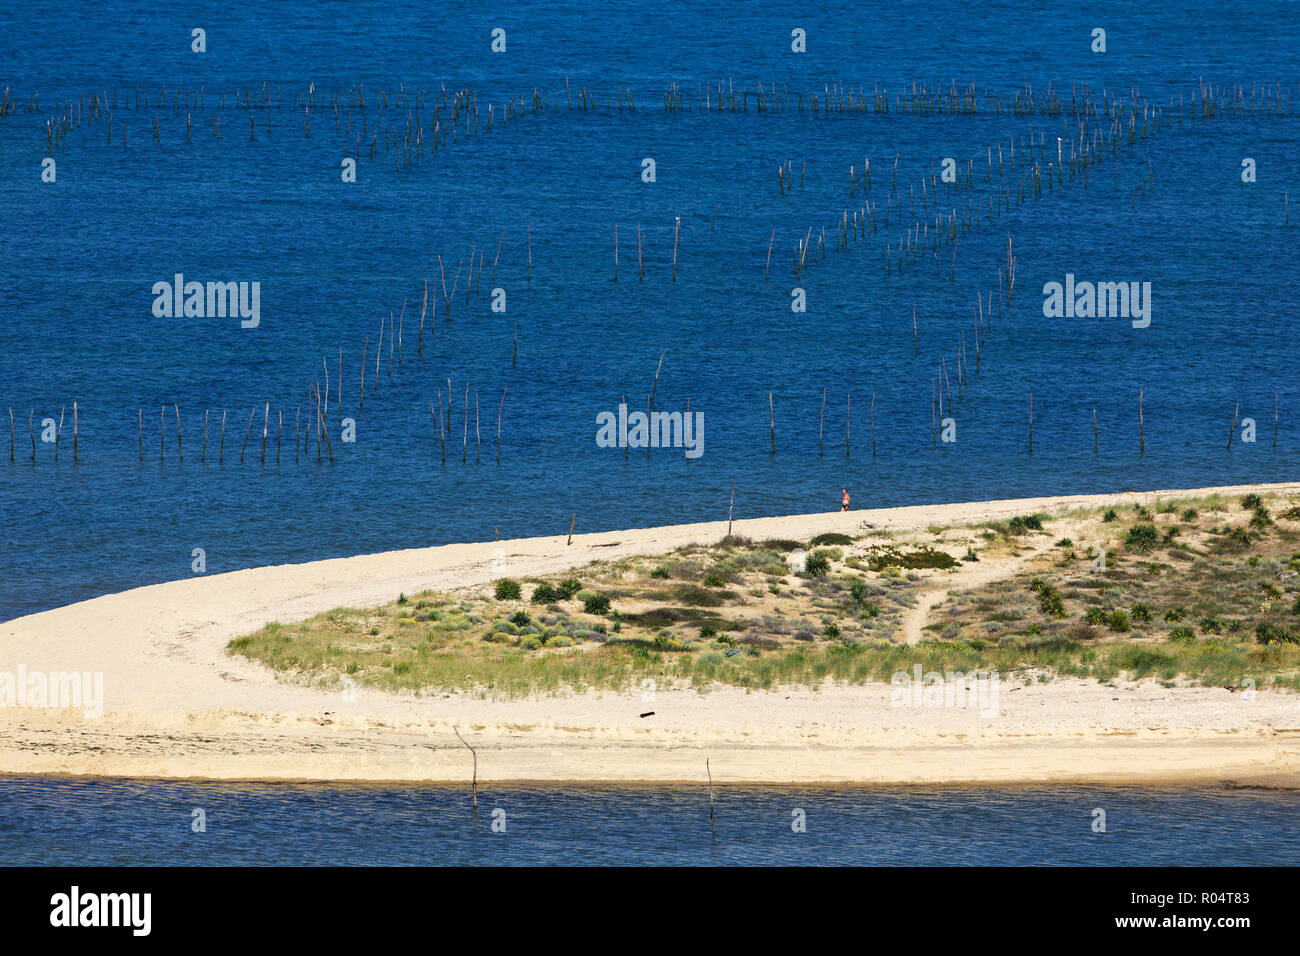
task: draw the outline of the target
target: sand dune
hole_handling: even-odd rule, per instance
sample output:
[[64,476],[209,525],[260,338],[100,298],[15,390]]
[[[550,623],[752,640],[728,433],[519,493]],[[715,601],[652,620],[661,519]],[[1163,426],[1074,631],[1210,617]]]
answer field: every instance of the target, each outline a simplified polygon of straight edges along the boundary
[[[996,718],[963,708],[896,708],[886,684],[752,692],[734,688],[662,690],[646,700],[638,690],[499,702],[467,696],[397,697],[359,688],[353,697],[283,683],[263,666],[224,654],[225,643],[272,620],[295,621],[338,606],[375,604],[408,593],[557,571],[595,560],[716,541],[727,532],[726,521],[582,535],[455,545],[246,570],[138,588],[0,624],[0,673],[103,672],[103,716],[31,707],[0,707],[0,772],[219,778],[464,781],[471,759],[451,730],[454,725],[478,751],[479,780],[699,781],[708,755],[716,779],[733,782],[843,782],[1218,781],[1288,785],[1300,784],[1300,705],[1294,695],[1260,692],[1252,697],[1218,688],[1165,688],[1152,682],[1106,687],[1093,681],[1061,680],[1024,686],[1004,684]],[[802,538],[825,531],[860,532],[864,527],[915,529],[1106,504],[1208,494],[1300,493],[1300,483],[922,506],[736,521],[736,535]]]

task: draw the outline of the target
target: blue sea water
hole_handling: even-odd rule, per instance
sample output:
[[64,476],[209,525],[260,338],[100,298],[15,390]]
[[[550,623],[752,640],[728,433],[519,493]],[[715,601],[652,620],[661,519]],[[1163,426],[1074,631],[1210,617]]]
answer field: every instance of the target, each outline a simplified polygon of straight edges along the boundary
[[[736,517],[833,510],[844,485],[861,506],[1294,479],[1300,460],[1300,389],[1296,383],[1297,216],[1284,226],[1285,192],[1297,181],[1300,21],[1291,10],[1221,4],[888,4],[361,3],[148,5],[109,1],[0,7],[0,83],[21,106],[0,122],[0,417],[16,416],[16,463],[0,450],[0,619],[190,573],[192,548],[205,548],[208,572],[456,541],[565,532],[574,512],[579,532],[722,518],[734,478]],[[833,85],[896,93],[916,82],[1012,97],[1018,88],[1142,97],[1185,118],[1101,164],[959,238],[957,258],[897,272],[897,242],[921,216],[920,178],[947,156],[974,161],[976,195],[987,197],[985,151],[999,143],[1069,140],[1074,127],[1061,116],[883,114],[665,112],[664,90],[725,81],[752,91],[758,82],[805,97]],[[404,169],[384,147],[345,185],[338,165],[350,143],[326,104],[313,110],[308,134],[294,94],[345,91],[365,83],[368,143],[380,90],[425,90],[425,156]],[[263,403],[292,422],[327,359],[333,389],[343,348],[343,416],[357,420],[354,444],[331,422],[334,463],[294,459],[287,423],[278,465],[259,462]],[[598,412],[643,405],[654,388],[656,408],[704,413],[704,456],[600,449],[594,442]],[[234,319],[154,318],[152,284],[181,272],[191,279],[261,282],[261,326],[245,331]],[[1041,287],[1065,277],[1152,283],[1151,327],[1114,319],[1044,319]],[[914,186],[918,212],[814,263],[796,280],[791,251],[810,227],[831,241],[842,209],[910,202]],[[1191,121],[1191,101],[1200,84],[1281,85],[1289,111]],[[500,263],[465,300],[466,281],[417,356],[414,333],[424,288],[482,249],[491,270],[500,241]],[[431,153],[428,123],[443,86],[477,90],[481,122],[493,102],[496,126]],[[1013,305],[986,330],[977,375],[955,382],[961,332],[971,368],[977,294],[995,293],[1009,234],[1018,260]],[[101,119],[46,148],[46,121],[90,91],[117,92],[111,140]],[[357,408],[363,342],[406,303],[401,362],[368,369],[364,411]],[[931,387],[943,366],[952,380],[957,442],[931,443]],[[502,125],[502,103],[538,88],[559,105]],[[25,420],[66,417],[59,455],[40,439],[33,464]],[[454,405],[444,467],[429,407],[449,381]],[[1259,441],[1225,448],[1236,408],[1258,423]],[[235,93],[267,86],[283,106],[249,111],[234,106]],[[870,196],[848,196],[848,169],[870,157]],[[597,111],[567,109],[565,80],[602,101]],[[202,88],[205,108],[172,107],[172,90]],[[617,90],[630,90],[638,110],[604,109]],[[228,413],[223,465],[213,462],[221,413]],[[403,130],[408,111],[390,105],[381,124]],[[775,170],[789,160],[796,182],[782,196]],[[78,402],[78,464],[71,459],[71,402]],[[180,407],[185,462],[177,461],[173,402]],[[207,30],[207,53],[190,52],[191,28]],[[637,226],[645,244],[645,279],[635,274]],[[492,312],[490,286],[506,289],[507,312]],[[790,52],[791,29],[807,31],[807,53]],[[808,312],[791,313],[793,287],[806,289]],[[1093,28],[1107,29],[1107,52],[1090,52]],[[506,30],[506,53],[490,53],[492,28]],[[1242,158],[1256,160],[1258,182],[1241,182]],[[242,466],[238,451],[254,409],[257,418]],[[40,181],[44,157],[57,161],[57,182]],[[643,158],[655,158],[657,182],[641,182]],[[620,277],[613,282],[614,224],[619,225]],[[165,460],[159,461],[159,414],[166,405]],[[1142,390],[1145,451],[1139,455],[1138,390]],[[205,411],[211,426],[205,462],[199,461]],[[769,447],[769,392],[775,412],[776,453]],[[123,105],[139,85],[151,107]],[[1029,394],[1033,392],[1033,454],[1027,450]],[[498,465],[495,414],[505,389]],[[1015,192],[1023,167],[1001,180]]]
[[1294,827],[1296,796],[1291,792],[1202,788],[1053,787],[1018,789],[966,788],[715,788],[715,827],[710,827],[708,793],[705,787],[484,787],[475,812],[465,788],[225,783],[0,777],[0,865],[789,865],[1074,865],[1078,866],[1237,865],[1295,865],[1300,863],[1300,839]]

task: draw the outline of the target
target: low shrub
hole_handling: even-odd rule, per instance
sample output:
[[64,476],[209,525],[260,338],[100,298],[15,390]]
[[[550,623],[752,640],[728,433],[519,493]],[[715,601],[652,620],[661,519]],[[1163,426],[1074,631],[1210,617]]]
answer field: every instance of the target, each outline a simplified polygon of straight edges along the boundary
[[1160,539],[1159,534],[1154,524],[1139,523],[1130,528],[1125,541],[1125,549],[1138,553],[1145,553],[1154,549],[1158,544]]
[[852,537],[846,534],[835,532],[826,532],[813,537],[810,542],[811,546],[846,546],[852,544],[854,540]]
[[531,603],[544,605],[556,603],[560,598],[559,594],[555,588],[548,583],[543,582],[535,588],[531,597]]
[[822,551],[814,551],[806,556],[805,561],[805,572],[810,575],[816,577],[822,577],[828,575],[830,568],[830,560],[828,555]]

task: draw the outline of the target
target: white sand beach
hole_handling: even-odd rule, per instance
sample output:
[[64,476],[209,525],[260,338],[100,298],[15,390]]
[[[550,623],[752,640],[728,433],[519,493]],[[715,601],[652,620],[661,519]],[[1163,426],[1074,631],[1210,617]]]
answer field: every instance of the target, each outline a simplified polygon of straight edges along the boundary
[[[714,542],[727,533],[727,521],[644,529],[540,538],[433,547],[194,577],[109,595],[0,624],[0,673],[90,672],[103,674],[103,716],[26,706],[0,707],[0,773],[283,780],[468,782],[472,759],[452,727],[477,749],[479,781],[702,781],[707,756],[716,783],[850,782],[854,783],[1217,782],[1300,786],[1300,697],[1282,692],[1242,693],[1223,688],[1167,687],[1153,681],[1108,686],[1077,678],[1002,687],[997,717],[983,717],[971,709],[896,707],[885,684],[751,691],[730,687],[673,690],[583,693],[531,699],[491,700],[467,695],[395,696],[359,687],[353,697],[286,683],[264,666],[224,653],[227,642],[273,621],[293,622],[339,606],[365,606],[426,589],[453,589],[502,576],[492,562],[503,555],[513,578],[555,572],[596,560]],[[864,526],[907,530],[1001,519],[1014,515],[1211,494],[1298,493],[1300,483],[948,504],[738,520],[735,535],[805,539],[826,530],[860,534]]]

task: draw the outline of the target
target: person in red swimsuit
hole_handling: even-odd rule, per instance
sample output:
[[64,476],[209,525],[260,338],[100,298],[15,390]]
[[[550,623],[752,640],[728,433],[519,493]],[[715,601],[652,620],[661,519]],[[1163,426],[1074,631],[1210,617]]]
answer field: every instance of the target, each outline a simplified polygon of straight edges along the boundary
[[850,496],[846,488],[842,489],[841,504],[841,510],[846,511],[850,510]]

